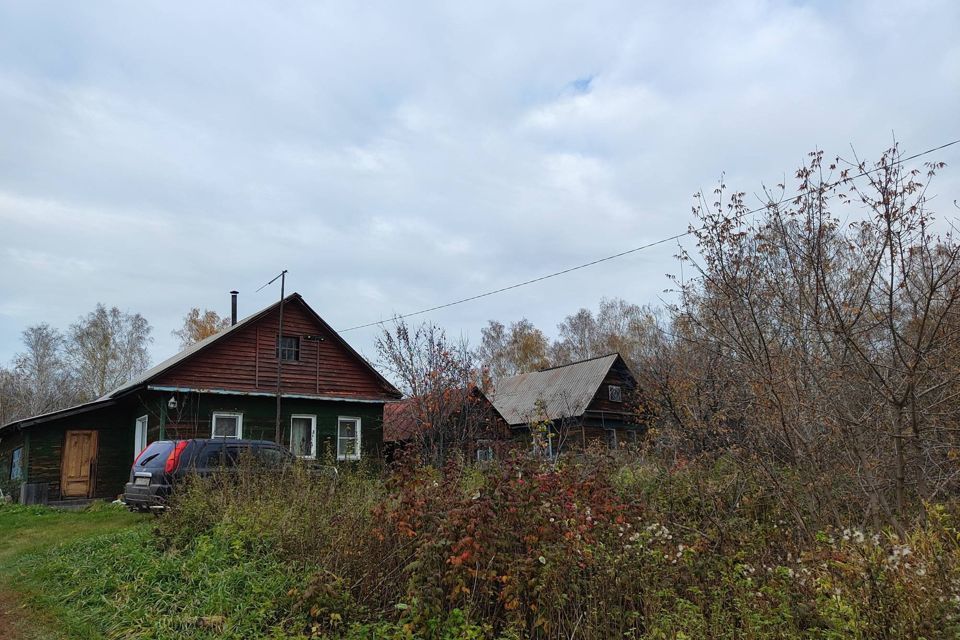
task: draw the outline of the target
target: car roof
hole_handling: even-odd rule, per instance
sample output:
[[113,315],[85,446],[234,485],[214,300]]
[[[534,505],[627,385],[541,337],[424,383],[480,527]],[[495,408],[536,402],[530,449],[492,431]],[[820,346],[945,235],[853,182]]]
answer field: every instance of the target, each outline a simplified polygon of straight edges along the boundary
[[280,446],[276,442],[269,440],[237,439],[233,438],[192,438],[188,439],[164,440],[155,440],[149,444],[162,443],[190,442],[207,443],[211,443],[251,445],[259,445]]

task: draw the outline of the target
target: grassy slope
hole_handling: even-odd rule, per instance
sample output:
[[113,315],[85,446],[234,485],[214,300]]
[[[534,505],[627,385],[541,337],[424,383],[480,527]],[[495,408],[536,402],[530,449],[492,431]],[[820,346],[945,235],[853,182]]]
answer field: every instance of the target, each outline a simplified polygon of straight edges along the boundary
[[79,540],[100,534],[116,532],[142,526],[145,518],[112,508],[102,508],[79,512],[56,511],[44,507],[0,507],[0,625],[5,626],[0,632],[0,640],[18,639],[78,637],[98,638],[96,631],[83,625],[74,625],[70,636],[64,636],[60,618],[66,613],[52,601],[45,606],[25,608],[21,605],[25,602],[34,605],[39,605],[37,584],[23,563],[26,558],[41,558],[51,553],[53,547],[62,543]]

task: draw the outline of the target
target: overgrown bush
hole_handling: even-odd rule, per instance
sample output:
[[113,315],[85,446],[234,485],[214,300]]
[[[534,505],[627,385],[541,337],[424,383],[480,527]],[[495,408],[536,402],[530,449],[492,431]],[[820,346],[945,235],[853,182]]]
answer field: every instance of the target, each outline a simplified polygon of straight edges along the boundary
[[597,451],[554,465],[522,456],[478,467],[452,462],[442,469],[403,464],[384,479],[363,469],[347,470],[333,483],[300,469],[277,477],[253,475],[239,479],[198,481],[181,493],[170,513],[158,521],[159,541],[174,553],[196,548],[197,540],[227,541],[239,558],[270,558],[309,578],[291,584],[283,620],[287,633],[318,637],[451,638],[611,638],[956,637],[960,632],[960,535],[956,505],[929,505],[925,519],[904,534],[851,527],[804,531],[778,496],[724,461],[708,468],[695,465],[677,469]]

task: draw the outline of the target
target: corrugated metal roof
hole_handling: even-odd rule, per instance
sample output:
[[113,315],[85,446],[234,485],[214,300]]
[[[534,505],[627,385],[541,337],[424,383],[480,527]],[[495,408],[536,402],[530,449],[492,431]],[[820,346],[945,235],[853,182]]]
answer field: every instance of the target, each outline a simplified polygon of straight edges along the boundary
[[[145,371],[132,380],[109,392],[97,400],[103,400],[111,398],[122,392],[140,385],[188,358],[192,355],[236,330],[240,329],[265,314],[279,304],[279,301],[241,320],[235,324],[219,332],[191,345],[182,351]],[[298,294],[292,294],[285,299],[285,303],[294,298]]]
[[[526,424],[539,418],[554,420],[582,415],[619,355],[615,353],[596,358],[536,372],[522,374],[501,380],[497,383],[490,399],[495,407],[510,425]],[[545,416],[538,416],[537,405],[538,400],[543,402]]]
[[[19,419],[0,426],[0,430],[17,425],[54,418],[60,415],[83,411],[101,406],[116,398],[123,393],[146,383],[153,378],[183,361],[215,342],[251,323],[267,314],[280,305],[280,300],[239,321],[234,325],[196,343],[144,372],[135,378],[95,400],[72,407],[42,415]],[[307,311],[324,328],[351,354],[355,356],[382,384],[387,394],[399,398],[402,394],[359,354],[308,305],[298,293],[294,292],[284,298],[284,304],[289,304],[294,301],[301,303]]]

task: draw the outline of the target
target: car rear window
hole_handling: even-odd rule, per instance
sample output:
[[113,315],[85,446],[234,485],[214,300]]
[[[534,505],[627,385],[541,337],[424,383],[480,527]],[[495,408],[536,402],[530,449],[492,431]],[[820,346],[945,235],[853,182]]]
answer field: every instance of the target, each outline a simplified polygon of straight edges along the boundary
[[162,469],[165,465],[167,459],[174,448],[174,443],[170,441],[157,441],[152,443],[144,450],[135,463],[135,469],[151,470],[156,469]]

